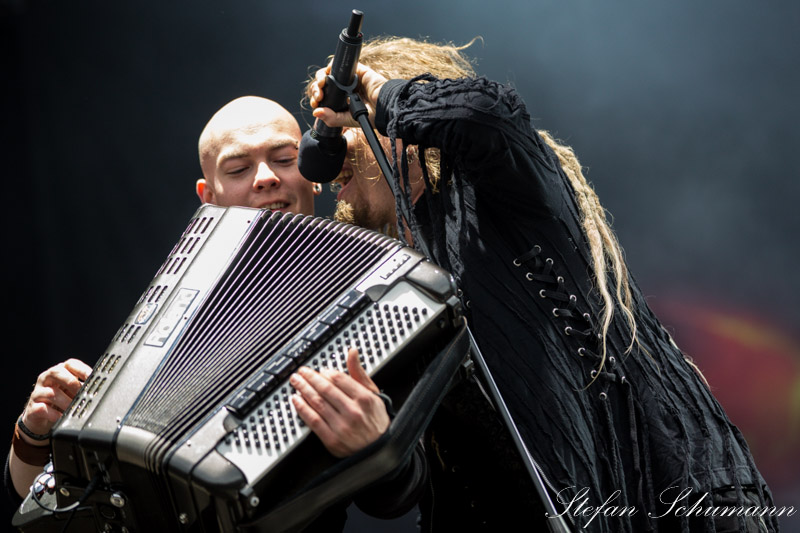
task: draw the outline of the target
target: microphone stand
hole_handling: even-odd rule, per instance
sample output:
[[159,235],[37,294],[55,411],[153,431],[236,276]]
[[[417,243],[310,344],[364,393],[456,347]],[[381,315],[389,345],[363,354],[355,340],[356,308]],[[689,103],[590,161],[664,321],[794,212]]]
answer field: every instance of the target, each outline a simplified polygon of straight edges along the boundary
[[[571,533],[563,517],[564,512],[559,513],[549,495],[543,477],[540,473],[541,469],[535,461],[528,450],[494,380],[483,356],[478,347],[471,330],[467,327],[470,340],[470,356],[475,362],[482,378],[488,386],[489,399],[495,409],[500,415],[516,447],[522,461],[546,510],[546,524],[552,533]],[[391,178],[393,174],[392,169],[374,130],[368,119],[368,110],[358,94],[354,90],[358,83],[358,77],[354,76],[353,84],[345,88],[329,75],[326,82],[334,84],[348,95],[351,115],[359,123],[384,177],[389,185],[395,198],[399,198],[401,211],[398,215],[410,220],[408,214],[411,208],[408,204],[406,195],[399,190],[399,185]],[[428,245],[420,236],[416,236],[420,242],[415,241],[421,252],[431,258]],[[479,388],[485,392],[478,381]]]
[[[328,83],[332,82],[349,95],[350,109],[352,117],[357,120],[365,136],[383,175],[392,191],[394,198],[399,199],[401,212],[397,215],[403,217],[407,222],[411,220],[410,213],[411,207],[408,203],[408,197],[399,189],[399,184],[392,179],[393,174],[392,169],[374,130],[368,119],[368,110],[358,94],[353,92],[359,80],[356,74],[351,87],[342,87],[332,76],[328,76]],[[426,242],[422,240],[417,245],[422,253],[427,257],[431,257],[430,250]]]

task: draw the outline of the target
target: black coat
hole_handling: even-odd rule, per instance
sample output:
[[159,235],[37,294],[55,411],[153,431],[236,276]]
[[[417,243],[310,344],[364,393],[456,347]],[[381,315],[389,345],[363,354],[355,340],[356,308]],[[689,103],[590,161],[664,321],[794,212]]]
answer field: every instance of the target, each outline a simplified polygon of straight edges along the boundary
[[[533,129],[524,103],[513,89],[485,79],[431,80],[426,83],[391,80],[381,89],[376,118],[377,129],[395,141],[440,149],[442,172],[438,194],[430,186],[415,207],[410,223],[416,244],[424,237],[434,260],[457,276],[470,326],[529,449],[576,523],[597,531],[671,530],[679,526],[711,531],[711,518],[688,521],[658,501],[676,499],[680,490],[691,489],[686,506],[716,489],[735,487],[738,503],[745,504],[740,488],[751,489],[759,506],[772,506],[772,498],[754,464],[745,440],[650,310],[634,279],[630,278],[638,343],[626,354],[631,334],[618,307],[607,335],[607,362],[593,383],[602,347],[598,335],[603,303],[593,285],[592,263],[574,191],[552,150]],[[479,412],[480,397],[465,386],[451,396],[434,423],[428,461],[434,482],[433,520],[474,530],[484,521],[489,531],[541,512],[513,475],[522,472],[498,450],[484,451],[502,440],[490,411]],[[610,505],[636,510],[624,516],[582,514],[588,505],[598,506],[611,497]],[[492,455],[495,464],[482,465]]]

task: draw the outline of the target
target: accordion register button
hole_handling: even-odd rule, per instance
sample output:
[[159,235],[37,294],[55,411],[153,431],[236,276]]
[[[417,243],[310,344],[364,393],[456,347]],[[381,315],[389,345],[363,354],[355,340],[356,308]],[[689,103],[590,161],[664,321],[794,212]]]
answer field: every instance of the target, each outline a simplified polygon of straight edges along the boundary
[[238,393],[228,404],[228,407],[237,413],[244,413],[248,411],[252,403],[257,400],[257,396],[252,390],[244,389]]
[[316,323],[303,334],[302,337],[312,343],[312,346],[318,346],[328,337],[331,332],[331,328],[327,325],[322,323]]
[[337,305],[327,311],[321,316],[319,320],[323,323],[329,325],[334,325],[339,323],[344,320],[348,313],[348,308]]
[[299,339],[292,344],[284,353],[285,357],[296,360],[299,358],[304,358],[306,354],[311,348],[312,344],[310,341],[303,339]]
[[352,311],[359,309],[369,301],[369,299],[365,294],[355,290],[350,290],[337,301],[336,305],[346,308]]
[[271,374],[263,372],[253,378],[246,384],[246,388],[256,393],[261,398],[263,398],[277,382],[277,378]]
[[289,376],[289,375],[297,366],[295,362],[291,359],[280,355],[270,360],[264,371],[273,375],[278,379],[283,379]]

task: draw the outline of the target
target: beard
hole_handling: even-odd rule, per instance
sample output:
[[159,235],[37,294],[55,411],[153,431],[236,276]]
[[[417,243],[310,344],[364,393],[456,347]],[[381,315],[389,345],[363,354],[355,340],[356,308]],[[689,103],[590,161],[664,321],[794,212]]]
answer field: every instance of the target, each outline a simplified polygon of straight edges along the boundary
[[342,200],[338,200],[333,217],[335,221],[356,225],[362,227],[379,232],[394,238],[398,238],[397,228],[395,224],[381,224],[377,223],[371,219],[369,211]]
[[345,201],[339,200],[341,201],[337,201],[335,211],[333,216],[334,220],[339,222],[357,225],[354,213],[355,210],[351,204]]

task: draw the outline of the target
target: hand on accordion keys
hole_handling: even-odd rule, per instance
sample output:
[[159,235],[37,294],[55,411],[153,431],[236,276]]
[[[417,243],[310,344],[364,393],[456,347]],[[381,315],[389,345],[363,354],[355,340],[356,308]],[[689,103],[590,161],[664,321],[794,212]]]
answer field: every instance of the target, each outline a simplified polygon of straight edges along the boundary
[[290,383],[298,392],[292,396],[293,403],[300,417],[319,438],[328,451],[333,455],[340,458],[354,454],[379,438],[388,428],[390,421],[384,402],[378,395],[379,389],[361,366],[358,351],[352,347],[348,352],[347,365],[349,375],[342,372],[327,370],[320,373],[306,367],[301,367],[290,379]]

